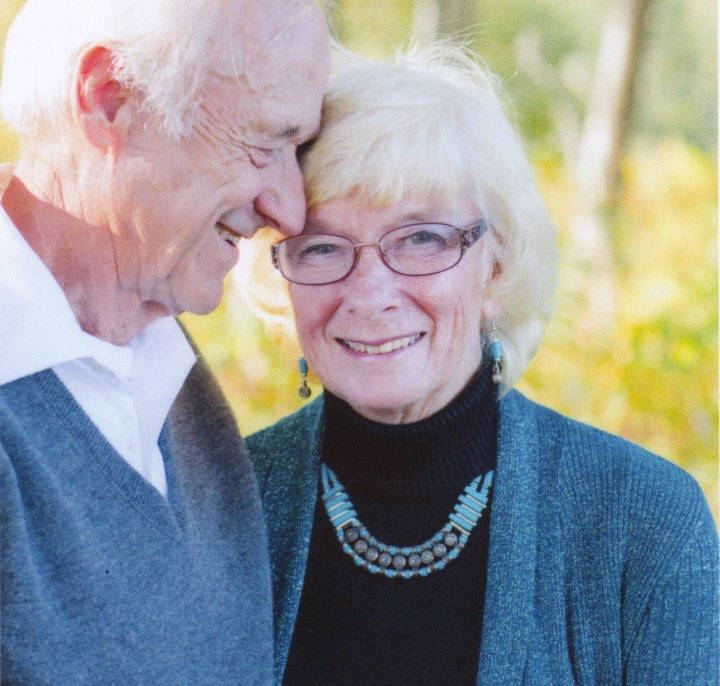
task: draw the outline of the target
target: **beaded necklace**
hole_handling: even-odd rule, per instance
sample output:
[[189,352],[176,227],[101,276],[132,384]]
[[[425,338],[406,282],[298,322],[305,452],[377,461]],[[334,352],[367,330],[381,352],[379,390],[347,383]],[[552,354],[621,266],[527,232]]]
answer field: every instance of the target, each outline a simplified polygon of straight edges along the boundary
[[433,572],[442,569],[460,553],[487,505],[494,474],[492,470],[474,479],[460,495],[446,524],[433,536],[420,545],[408,547],[399,547],[385,544],[377,540],[359,520],[353,504],[340,481],[330,468],[322,463],[321,470],[323,492],[322,499],[327,513],[344,552],[354,560],[355,564],[374,574],[380,574],[390,578],[408,579],[420,576],[424,577]]

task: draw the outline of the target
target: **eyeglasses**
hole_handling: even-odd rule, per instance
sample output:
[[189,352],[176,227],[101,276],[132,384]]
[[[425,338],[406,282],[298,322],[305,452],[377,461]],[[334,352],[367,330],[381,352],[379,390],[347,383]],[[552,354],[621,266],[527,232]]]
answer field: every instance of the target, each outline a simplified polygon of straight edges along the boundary
[[288,281],[303,285],[323,285],[337,282],[348,276],[356,264],[359,249],[363,247],[376,247],[384,264],[393,271],[401,275],[416,276],[436,274],[450,269],[459,263],[467,249],[480,239],[490,226],[484,219],[468,228],[462,229],[446,224],[428,223],[406,225],[392,230],[383,235],[378,242],[355,244],[347,238],[331,234],[305,234],[285,239],[272,246],[272,259],[274,265]]

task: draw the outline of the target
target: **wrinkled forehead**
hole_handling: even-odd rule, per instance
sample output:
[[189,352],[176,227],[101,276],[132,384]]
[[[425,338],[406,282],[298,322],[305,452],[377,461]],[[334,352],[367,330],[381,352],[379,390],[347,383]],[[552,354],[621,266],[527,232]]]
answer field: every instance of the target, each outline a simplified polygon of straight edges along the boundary
[[217,75],[240,78],[252,89],[263,87],[262,80],[281,61],[286,68],[309,68],[329,60],[329,36],[325,20],[318,4],[313,0],[253,0],[243,3],[236,3],[229,17],[231,38],[227,53],[227,60],[217,66]]

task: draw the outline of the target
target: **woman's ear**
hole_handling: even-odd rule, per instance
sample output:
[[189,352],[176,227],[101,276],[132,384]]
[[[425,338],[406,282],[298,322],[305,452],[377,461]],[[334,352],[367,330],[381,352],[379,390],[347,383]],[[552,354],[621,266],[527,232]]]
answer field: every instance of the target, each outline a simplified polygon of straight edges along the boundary
[[75,91],[73,101],[73,106],[78,123],[88,141],[93,145],[100,148],[116,147],[125,139],[133,119],[135,103],[131,90],[116,79],[115,54],[105,46],[96,45],[89,48],[82,54],[79,60],[75,80]]
[[481,312],[483,319],[490,321],[496,318],[500,313],[502,309],[502,304],[500,300],[488,294],[483,301]]
[[495,295],[497,291],[497,283],[502,274],[503,270],[499,260],[494,259],[489,270],[489,278],[486,283],[481,313],[483,318],[489,321],[495,318],[500,314],[502,307],[502,300]]

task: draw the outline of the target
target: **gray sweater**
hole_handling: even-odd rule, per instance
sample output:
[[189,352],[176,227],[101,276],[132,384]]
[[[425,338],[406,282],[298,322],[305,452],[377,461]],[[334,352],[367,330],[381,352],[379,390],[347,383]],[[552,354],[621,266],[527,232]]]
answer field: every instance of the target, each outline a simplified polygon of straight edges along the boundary
[[112,449],[52,371],[46,371],[0,386],[0,519],[2,685],[194,686],[268,684],[272,681],[271,591],[264,529],[255,478],[233,418],[203,361],[194,366],[162,432],[160,444],[168,477],[169,497],[167,501]]
[[[500,401],[497,462],[491,518],[487,584],[477,683],[484,686],[571,686],[617,686],[706,686],[718,684],[718,540],[710,510],[697,484],[683,470],[621,439],[573,421],[533,403],[514,390]],[[281,682],[301,595],[317,493],[323,424],[323,397],[247,441],[256,469],[267,520],[274,588],[276,684]],[[391,630],[386,620],[378,623],[378,632]],[[418,660],[431,660],[433,655],[418,655]]]

